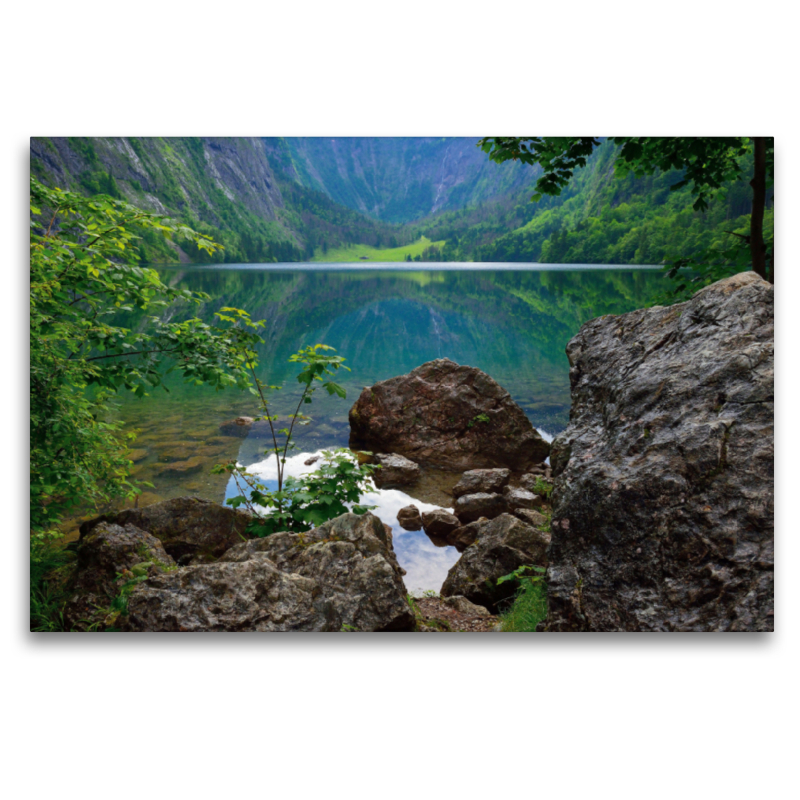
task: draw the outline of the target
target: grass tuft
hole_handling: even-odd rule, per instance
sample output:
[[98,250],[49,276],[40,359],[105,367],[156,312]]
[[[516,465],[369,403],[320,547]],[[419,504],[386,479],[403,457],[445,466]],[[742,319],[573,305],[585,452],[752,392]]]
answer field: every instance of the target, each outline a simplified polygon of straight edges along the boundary
[[535,631],[537,625],[547,616],[547,590],[546,583],[540,579],[524,579],[512,605],[506,612],[501,615],[501,631],[506,632],[530,632]]

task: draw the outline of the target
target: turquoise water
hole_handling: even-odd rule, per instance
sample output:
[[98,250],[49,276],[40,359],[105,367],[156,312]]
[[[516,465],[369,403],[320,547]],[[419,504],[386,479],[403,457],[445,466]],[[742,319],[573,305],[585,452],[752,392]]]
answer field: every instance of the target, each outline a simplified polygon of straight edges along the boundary
[[[296,432],[301,455],[349,443],[348,411],[364,386],[405,373],[431,359],[443,357],[484,370],[506,388],[537,428],[553,436],[565,428],[569,417],[569,366],[563,349],[585,321],[604,314],[617,314],[644,306],[665,287],[663,274],[655,269],[523,264],[437,264],[434,270],[418,264],[314,265],[229,265],[164,269],[161,278],[171,285],[208,293],[211,299],[195,312],[209,322],[223,305],[246,309],[254,320],[264,319],[264,344],[259,349],[259,378],[267,384],[283,384],[285,389],[275,394],[273,413],[288,414],[297,403],[296,367],[287,363],[289,356],[304,346],[323,342],[335,348],[352,370],[337,379],[347,391],[347,400],[317,394],[306,409],[313,421]],[[263,463],[265,440],[251,436],[243,440],[220,436],[219,425],[238,415],[257,415],[258,409],[251,394],[230,390],[222,393],[185,385],[177,376],[168,381],[169,393],[154,390],[147,399],[125,398],[120,412],[132,427],[139,428],[137,477],[154,483],[142,502],[189,493],[221,502],[229,488],[222,477],[208,474],[213,463],[235,458],[247,466]],[[377,514],[395,529],[395,546],[400,562],[410,572],[406,579],[409,589],[438,589],[450,564],[458,557],[453,548],[435,548],[423,533],[409,534],[396,526],[397,503],[420,502],[399,493],[383,497]],[[169,312],[175,320],[188,312],[179,306]],[[443,506],[447,496],[433,496]]]

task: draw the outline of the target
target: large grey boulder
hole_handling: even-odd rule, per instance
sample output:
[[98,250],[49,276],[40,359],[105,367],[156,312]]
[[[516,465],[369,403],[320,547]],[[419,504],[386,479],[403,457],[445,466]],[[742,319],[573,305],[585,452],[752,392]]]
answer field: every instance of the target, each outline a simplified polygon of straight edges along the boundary
[[571,369],[572,410],[569,428],[554,441],[551,459],[555,481],[546,629],[605,631],[768,631],[774,628],[773,459],[773,286],[749,271],[710,285],[684,303],[591,320],[566,347]]
[[475,542],[465,550],[462,556],[450,570],[441,590],[442,597],[461,595],[476,604],[497,612],[499,604],[512,598],[517,588],[515,581],[507,581],[498,586],[498,579],[524,565],[545,566],[550,534],[527,524],[509,514],[503,514],[495,519],[478,523],[479,529]]
[[317,582],[311,578],[281,571],[267,557],[243,561],[190,566],[149,579],[134,590],[129,599],[125,630],[158,632],[171,631],[340,631],[341,623],[329,599],[323,595]]
[[344,628],[366,631],[412,630],[415,623],[402,579],[384,524],[374,515],[345,514],[306,533],[276,533],[269,537],[242,542],[229,550],[217,563],[190,567],[144,582],[132,593],[128,605],[129,630],[340,630]]
[[166,568],[174,567],[174,561],[165,551],[160,541],[149,533],[129,524],[124,526],[102,521],[81,539],[77,548],[77,560],[74,583],[70,596],[65,608],[65,619],[68,629],[82,629],[103,621],[109,613],[111,603],[120,593],[122,586],[134,577],[155,574]]
[[116,514],[103,516],[84,523],[81,527],[81,537],[85,536],[98,522],[106,520],[121,525],[133,525],[149,532],[161,541],[166,551],[175,559],[185,564],[192,560],[211,560],[218,557],[242,540],[247,524],[252,519],[249,513],[232,509],[210,501],[189,497],[179,497],[137,509],[126,509]]
[[521,472],[548,457],[549,446],[534,429],[522,410],[496,381],[478,369],[459,365],[448,359],[438,359],[422,365],[408,374],[377,383],[364,389],[349,414],[351,429],[351,448],[399,453],[418,462],[459,470],[489,467],[507,467]]

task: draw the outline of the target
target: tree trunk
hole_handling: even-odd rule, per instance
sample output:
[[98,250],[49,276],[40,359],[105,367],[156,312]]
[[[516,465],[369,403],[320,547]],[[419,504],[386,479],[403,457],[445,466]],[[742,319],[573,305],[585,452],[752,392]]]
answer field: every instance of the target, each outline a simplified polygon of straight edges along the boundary
[[750,184],[753,190],[750,233],[750,245],[753,270],[760,276],[774,283],[774,263],[769,275],[767,274],[766,259],[766,249],[763,237],[763,222],[766,197],[766,142],[765,137],[754,137],[754,173]]

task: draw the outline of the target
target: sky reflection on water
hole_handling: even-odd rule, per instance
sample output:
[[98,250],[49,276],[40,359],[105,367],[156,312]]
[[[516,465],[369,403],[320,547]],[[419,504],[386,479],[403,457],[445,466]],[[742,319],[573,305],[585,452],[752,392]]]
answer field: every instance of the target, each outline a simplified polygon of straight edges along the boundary
[[[448,571],[459,558],[459,552],[452,546],[440,547],[434,545],[424,531],[406,531],[399,526],[396,515],[400,509],[412,503],[418,507],[421,513],[440,507],[413,498],[398,489],[376,489],[361,496],[361,502],[377,507],[370,512],[392,527],[393,545],[399,563],[407,572],[404,581],[408,591],[418,594],[426,590],[440,591]],[[257,476],[268,489],[277,490],[277,461],[272,457],[250,465],[248,471]],[[302,453],[286,458],[285,476],[297,477],[314,471],[320,464],[307,465],[303,462],[314,456],[320,455],[322,451]],[[226,489],[225,500],[240,494],[235,481],[231,478]]]

